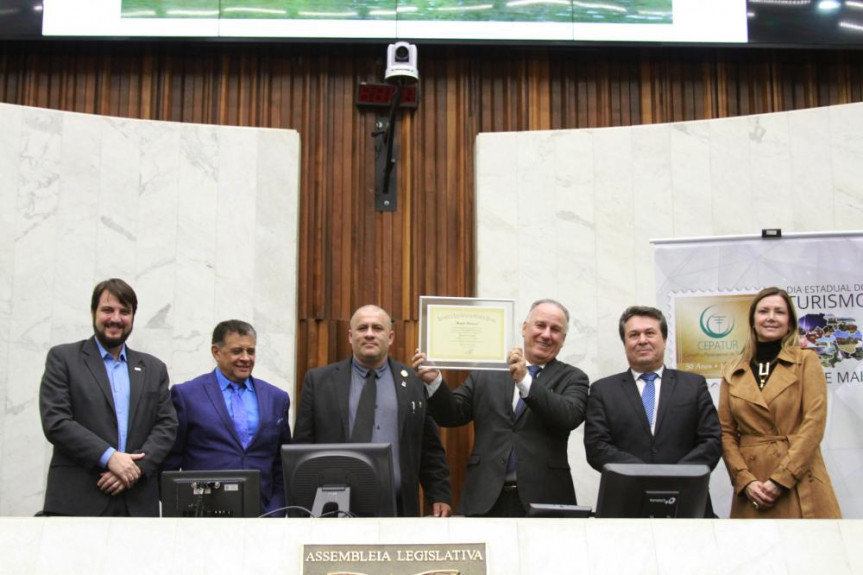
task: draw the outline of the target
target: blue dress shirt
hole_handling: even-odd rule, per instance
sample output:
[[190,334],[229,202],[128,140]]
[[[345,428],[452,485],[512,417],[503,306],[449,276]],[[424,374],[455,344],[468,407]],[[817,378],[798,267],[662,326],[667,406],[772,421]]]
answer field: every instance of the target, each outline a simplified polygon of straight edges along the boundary
[[112,354],[108,352],[96,337],[95,341],[106,370],[112,392],[118,427],[118,444],[116,448],[109,446],[100,458],[101,467],[107,467],[107,462],[116,451],[125,452],[128,429],[128,425],[130,401],[130,379],[125,345],[122,346],[119,355],[119,359],[115,359]]

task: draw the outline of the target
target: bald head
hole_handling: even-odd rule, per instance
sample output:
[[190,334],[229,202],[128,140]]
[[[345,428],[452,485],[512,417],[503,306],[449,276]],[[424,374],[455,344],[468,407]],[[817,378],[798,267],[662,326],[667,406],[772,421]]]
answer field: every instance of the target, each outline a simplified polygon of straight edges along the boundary
[[351,329],[354,329],[358,318],[369,314],[373,314],[384,317],[386,321],[386,329],[390,330],[392,326],[392,322],[388,313],[383,309],[375,305],[370,304],[358,308],[351,317],[350,324]]
[[386,361],[389,348],[394,340],[394,333],[390,316],[386,311],[376,305],[367,305],[361,307],[354,312],[350,322],[349,339],[355,360],[364,367],[371,369],[379,367]]

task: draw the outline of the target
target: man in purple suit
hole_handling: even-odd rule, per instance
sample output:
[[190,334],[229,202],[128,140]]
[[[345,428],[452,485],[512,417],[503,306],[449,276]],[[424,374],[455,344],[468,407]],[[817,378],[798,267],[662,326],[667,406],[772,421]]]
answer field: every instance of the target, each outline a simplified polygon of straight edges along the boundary
[[250,324],[239,320],[227,320],[218,324],[213,333],[211,351],[218,366],[213,371],[171,388],[172,399],[179,421],[176,441],[164,469],[204,470],[260,469],[262,508],[265,512],[284,517],[284,512],[275,512],[286,505],[279,447],[291,440],[288,413],[290,401],[286,392],[262,380],[251,377],[255,361],[256,332]]

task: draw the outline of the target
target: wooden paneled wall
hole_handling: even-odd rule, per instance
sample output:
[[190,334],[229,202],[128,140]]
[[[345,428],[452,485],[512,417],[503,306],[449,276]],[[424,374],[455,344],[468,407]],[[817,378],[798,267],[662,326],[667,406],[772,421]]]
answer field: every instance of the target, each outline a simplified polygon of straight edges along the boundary
[[[480,132],[621,126],[725,117],[863,101],[863,52],[824,50],[768,50],[681,48],[561,48],[460,46],[420,46],[421,98],[418,110],[401,114],[398,131],[398,211],[380,214],[374,210],[374,154],[372,132],[377,113],[356,108],[353,95],[358,82],[383,80],[385,44],[333,45],[318,43],[49,42],[0,42],[0,102],[131,118],[296,129],[302,140],[297,365],[298,382],[309,368],[348,357],[347,327],[352,310],[365,303],[377,303],[392,313],[397,334],[392,356],[407,363],[417,341],[418,295],[475,296],[474,138]],[[456,493],[460,492],[471,436],[468,428],[444,431]],[[450,381],[460,381],[465,374],[447,374]]]

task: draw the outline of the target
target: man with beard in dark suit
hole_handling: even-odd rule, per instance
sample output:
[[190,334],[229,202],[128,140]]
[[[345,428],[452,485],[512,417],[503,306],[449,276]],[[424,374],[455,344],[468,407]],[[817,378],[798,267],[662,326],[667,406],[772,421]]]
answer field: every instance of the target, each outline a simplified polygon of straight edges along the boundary
[[[586,418],[584,441],[588,463],[599,472],[608,463],[703,464],[713,470],[721,455],[721,433],[718,416],[703,376],[664,367],[664,355],[668,331],[667,323],[661,311],[653,307],[634,306],[625,310],[619,321],[619,333],[624,345],[630,370],[599,380],[591,386]],[[704,516],[714,516],[709,498]]]
[[84,341],[56,346],[49,351],[40,388],[40,411],[45,437],[55,446],[49,468],[43,512],[47,515],[104,516],[159,516],[158,472],[174,441],[177,422],[168,387],[168,376],[165,364],[153,356],[129,349],[124,343],[132,331],[138,299],[130,285],[119,279],[109,279],[98,284],[92,293],[91,308],[94,336]]
[[[435,516],[450,516],[451,493],[449,469],[437,427],[427,411],[424,386],[413,371],[406,366],[389,358],[387,353],[395,338],[391,318],[382,308],[366,304],[352,315],[348,335],[353,351],[352,358],[308,371],[304,379],[294,435],[294,443],[335,443],[358,442],[390,443],[392,447],[395,479],[398,490],[397,504],[399,516],[420,516],[418,485],[422,485],[426,501],[431,503],[431,513]],[[367,385],[375,386],[369,414],[365,415],[362,405]]]

